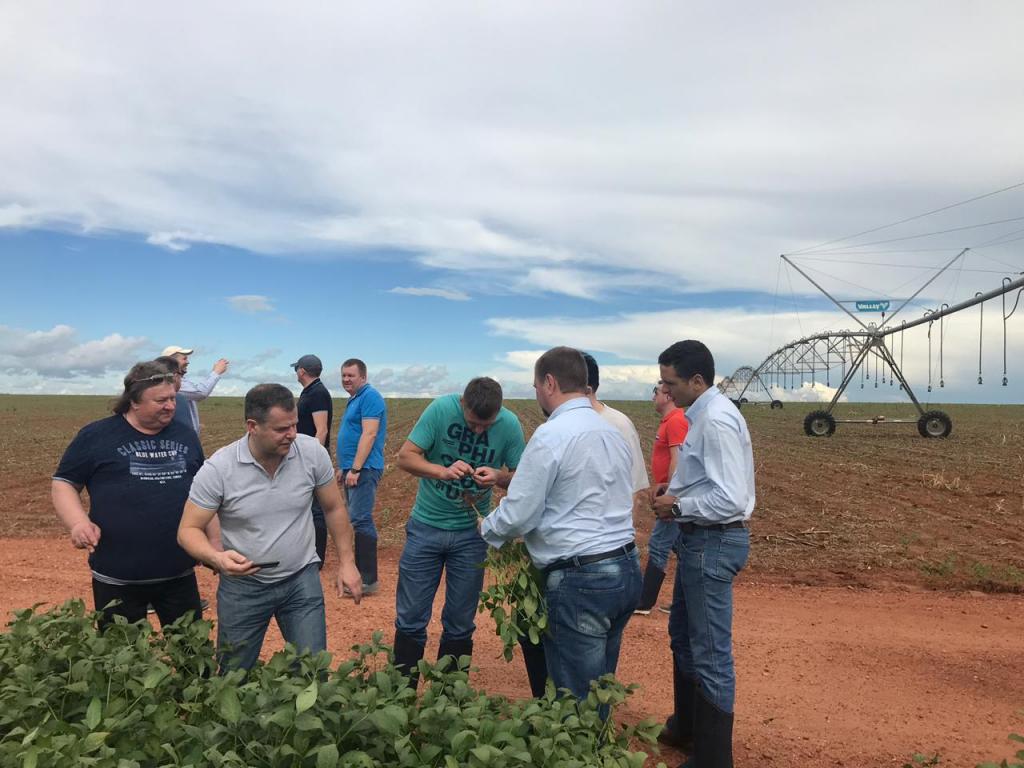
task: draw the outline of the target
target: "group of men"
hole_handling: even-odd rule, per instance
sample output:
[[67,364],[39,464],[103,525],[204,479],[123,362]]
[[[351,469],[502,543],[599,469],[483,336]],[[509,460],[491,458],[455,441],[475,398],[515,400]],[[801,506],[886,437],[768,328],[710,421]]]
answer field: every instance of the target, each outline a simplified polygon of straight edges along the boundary
[[[592,681],[616,669],[625,626],[634,612],[647,613],[656,602],[672,549],[679,558],[669,622],[675,696],[662,740],[693,754],[687,765],[706,768],[730,765],[735,683],[731,636],[733,579],[746,562],[754,491],[750,438],[740,412],[715,388],[711,351],[695,340],[669,346],[659,358],[661,378],[651,398],[661,418],[652,458],[655,485],[650,487],[638,435],[628,418],[598,400],[599,370],[594,358],[566,346],[542,354],[533,369],[536,399],[547,419],[526,443],[518,418],[504,406],[501,386],[491,378],[475,378],[460,395],[443,395],[428,406],[397,453],[397,466],[420,479],[397,572],[394,662],[413,678],[425,647],[434,598],[444,573],[445,596],[438,656],[471,656],[486,550],[521,537],[543,581],[550,625],[540,644],[521,643],[532,692],[539,696],[548,680],[578,697],[586,697]],[[183,376],[191,350],[173,347],[159,359],[132,367],[112,416],[85,426],[69,446],[53,479],[53,502],[76,547],[89,549],[95,603],[108,623],[116,613],[137,621],[151,603],[163,625],[201,607],[193,567],[197,560],[218,572],[218,645],[221,670],[255,665],[271,618],[275,618],[286,640],[307,651],[326,649],[324,599],[319,572],[326,558],[327,533],[333,538],[338,564],[336,589],[356,602],[379,589],[374,497],[384,466],[387,415],[383,397],[368,384],[366,365],[353,357],[342,364],[342,383],[349,396],[333,462],[329,452],[333,410],[318,356],[304,355],[292,365],[303,388],[298,400],[281,384],[258,384],[244,398],[245,435],[205,459],[193,407],[217,382],[185,386]],[[646,572],[642,575],[632,519],[638,493],[657,516]],[[186,423],[175,419],[182,392],[190,414]],[[507,491],[496,507],[490,499],[495,485]],[[92,508],[86,514],[79,493],[88,488]],[[212,373],[219,377],[228,366],[222,359]]]

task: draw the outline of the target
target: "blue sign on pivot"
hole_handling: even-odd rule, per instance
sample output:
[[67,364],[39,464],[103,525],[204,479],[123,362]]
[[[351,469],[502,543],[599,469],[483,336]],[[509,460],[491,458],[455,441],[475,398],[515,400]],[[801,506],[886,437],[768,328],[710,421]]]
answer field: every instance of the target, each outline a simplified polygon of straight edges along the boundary
[[890,301],[884,300],[885,301],[876,300],[872,301],[856,301],[856,310],[863,312],[885,312],[889,310],[890,305]]

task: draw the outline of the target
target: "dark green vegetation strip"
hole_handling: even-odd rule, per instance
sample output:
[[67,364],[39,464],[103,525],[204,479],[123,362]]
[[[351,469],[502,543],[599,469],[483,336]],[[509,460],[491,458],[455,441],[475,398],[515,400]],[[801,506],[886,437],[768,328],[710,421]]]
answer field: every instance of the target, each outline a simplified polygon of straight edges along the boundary
[[[630,748],[636,742],[652,743],[659,726],[646,722],[636,726],[616,726],[613,713],[631,691],[610,677],[595,684],[588,699],[577,705],[574,699],[558,699],[551,688],[543,699],[515,702],[471,688],[465,671],[443,662],[435,668],[421,661],[421,694],[417,695],[390,663],[378,636],[332,670],[330,653],[297,657],[289,648],[256,667],[245,680],[240,672],[216,677],[209,622],[178,623],[165,634],[155,633],[145,621],[131,626],[122,621],[100,636],[81,602],[70,602],[45,614],[22,610],[0,638],[0,766],[140,768],[151,766],[227,766],[333,768],[504,766],[608,766],[640,768],[648,755]],[[613,712],[606,722],[597,715],[602,703]]]

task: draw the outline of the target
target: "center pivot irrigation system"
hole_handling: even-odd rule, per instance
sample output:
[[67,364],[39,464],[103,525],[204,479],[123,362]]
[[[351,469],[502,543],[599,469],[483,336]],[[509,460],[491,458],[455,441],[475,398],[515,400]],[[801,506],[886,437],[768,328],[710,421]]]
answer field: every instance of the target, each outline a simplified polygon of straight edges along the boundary
[[[839,385],[827,408],[809,413],[803,422],[806,434],[813,437],[832,436],[838,423],[916,423],[921,436],[928,438],[947,437],[951,432],[952,420],[941,410],[926,410],[918,400],[903,373],[903,334],[909,329],[928,324],[929,381],[927,391],[932,392],[932,326],[938,322],[938,357],[939,387],[945,387],[943,364],[943,340],[946,317],[979,305],[979,358],[978,385],[983,382],[981,370],[981,342],[984,325],[984,302],[1002,298],[1003,360],[1002,386],[1007,386],[1007,322],[1017,309],[1024,286],[1024,276],[1003,278],[1001,287],[977,293],[971,298],[953,305],[943,304],[937,309],[927,311],[919,319],[892,324],[893,319],[935,280],[969,251],[965,248],[927,280],[910,298],[906,299],[886,318],[890,301],[856,302],[858,309],[882,312],[881,324],[865,323],[848,309],[845,302],[839,301],[785,255],[780,257],[858,324],[859,329],[822,332],[793,341],[775,350],[757,368],[743,367],[720,383],[718,387],[740,407],[745,404],[767,403],[774,409],[782,407],[782,401],[773,398],[775,387],[790,388],[801,387],[809,375],[812,385],[820,381],[831,387],[833,369],[838,369]],[[881,416],[869,419],[836,419],[832,413],[843,394],[859,374],[862,388],[865,380],[874,379],[874,386],[898,383],[918,412],[917,419],[887,419]],[[755,400],[763,390],[769,400]],[[1013,300],[1008,309],[1008,297]]]

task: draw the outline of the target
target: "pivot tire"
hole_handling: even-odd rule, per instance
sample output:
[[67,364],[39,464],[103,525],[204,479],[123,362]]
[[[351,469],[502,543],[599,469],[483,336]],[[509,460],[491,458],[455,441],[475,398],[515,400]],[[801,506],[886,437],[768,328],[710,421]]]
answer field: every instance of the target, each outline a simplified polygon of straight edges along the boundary
[[748,402],[748,398],[744,397],[742,397],[739,402],[742,404],[746,404]]
[[926,412],[918,421],[918,429],[921,436],[927,438],[944,438],[948,437],[952,429],[952,423],[950,418],[946,413],[936,410]]
[[772,400],[769,407],[773,410],[778,409],[783,409],[783,402],[779,400]]
[[805,418],[804,423],[805,432],[808,436],[815,437],[829,437],[834,434],[836,426],[835,420],[830,413],[822,410],[810,412]]

